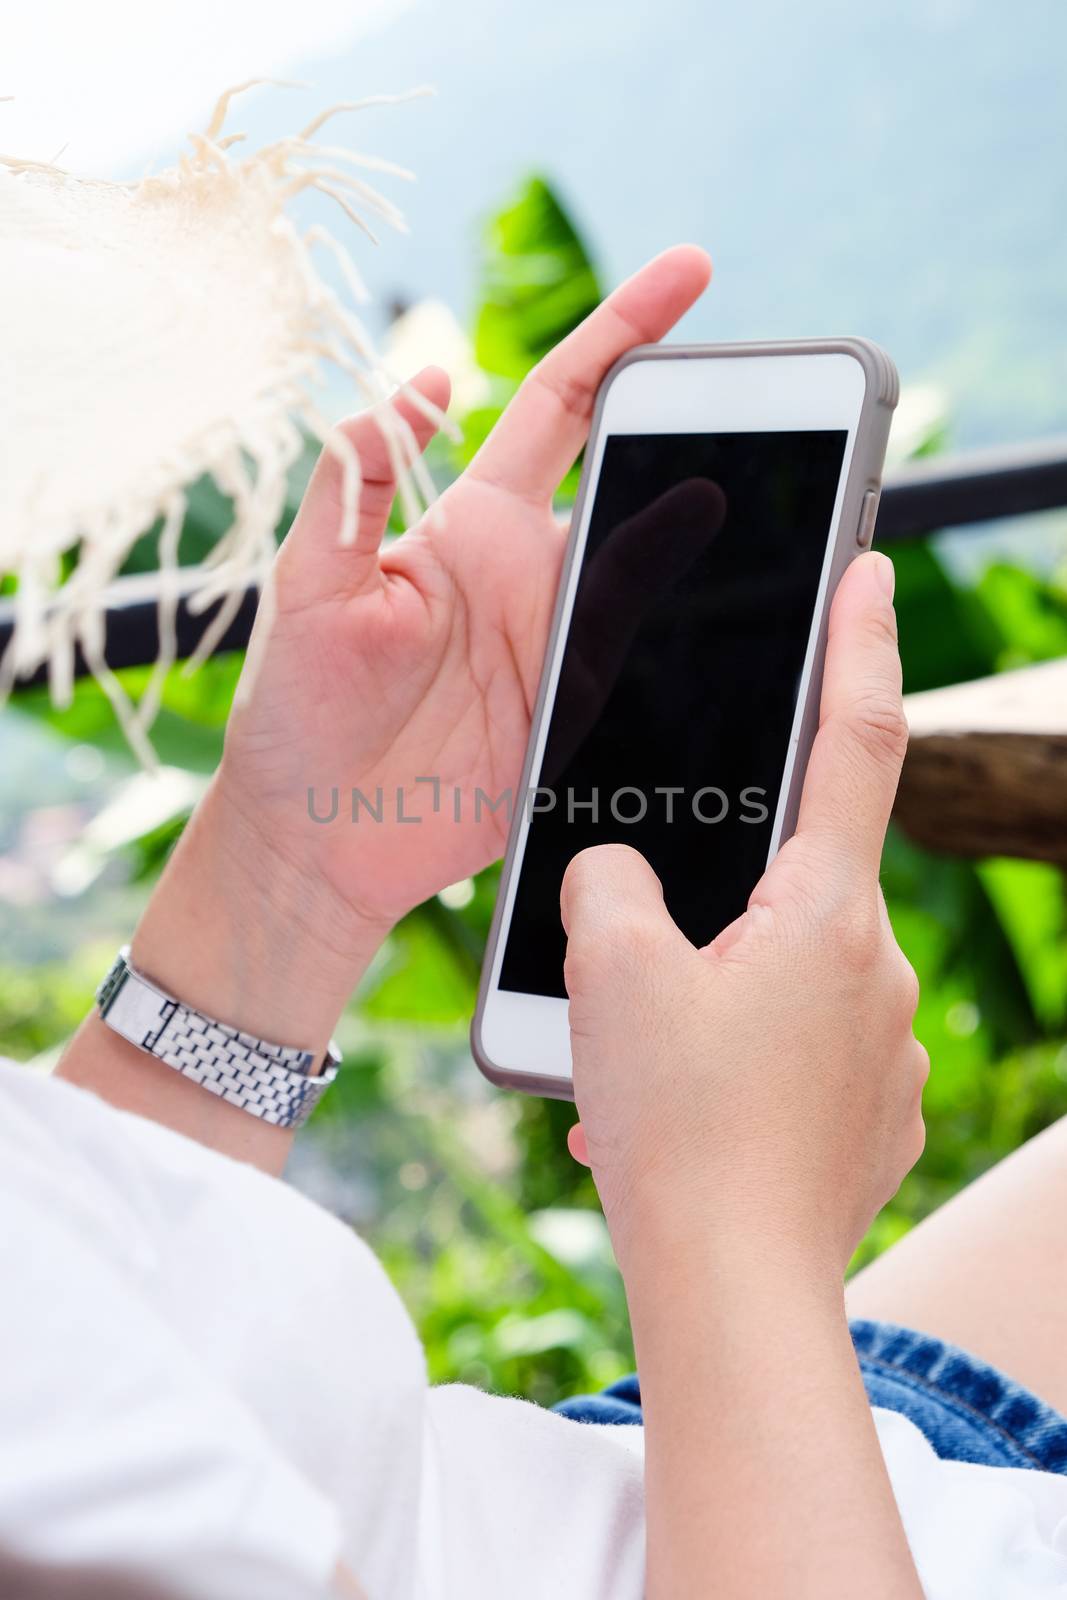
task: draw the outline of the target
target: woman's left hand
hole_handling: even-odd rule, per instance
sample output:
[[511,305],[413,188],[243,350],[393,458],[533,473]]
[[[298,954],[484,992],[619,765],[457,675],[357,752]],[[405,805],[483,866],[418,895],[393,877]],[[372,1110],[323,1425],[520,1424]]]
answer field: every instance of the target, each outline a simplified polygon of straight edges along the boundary
[[[416,527],[387,549],[381,546],[395,487],[385,442],[372,412],[343,425],[360,456],[363,477],[356,542],[341,545],[343,471],[335,457],[324,453],[272,573],[273,594],[254,631],[219,770],[157,886],[132,941],[133,964],[190,1006],[255,1036],[322,1055],[346,1001],[392,924],[418,903],[500,855],[507,825],[506,805],[474,807],[479,788],[491,803],[517,785],[560,569],[565,536],[552,513],[552,495],[585,441],[597,386],[626,348],[662,336],[698,296],[710,277],[709,259],[695,247],[678,247],[656,259],[621,287],[531,373],[472,465]],[[280,1171],[292,1136],[216,1098],[119,1037],[93,1015],[65,1054],[61,1074],[114,1102],[270,1171]],[[415,381],[423,395],[443,407],[449,396],[445,374],[429,369]],[[433,430],[409,401],[396,406],[424,448]],[[354,789],[382,814],[351,817]],[[335,790],[338,814],[331,824],[312,820],[309,791],[317,814],[329,816]]]
[[[310,902],[322,895],[334,930],[347,919],[384,931],[414,905],[500,856],[507,829],[508,804],[490,805],[509,791],[514,804],[566,538],[551,508],[554,491],[585,443],[596,390],[610,365],[631,346],[661,338],[708,284],[711,263],[697,247],[679,246],[658,257],[623,285],[532,371],[468,470],[400,541],[381,548],[395,485],[383,436],[371,411],[343,426],[361,458],[363,481],[356,541],[340,546],[342,467],[325,452],[275,566],[273,603],[254,635],[213,798],[243,822],[232,834],[301,875]],[[448,403],[446,375],[430,368],[414,381],[422,394],[441,408]],[[424,449],[434,428],[407,400],[396,406]],[[352,790],[376,808],[381,790],[381,823],[360,803],[358,822],[352,818]]]

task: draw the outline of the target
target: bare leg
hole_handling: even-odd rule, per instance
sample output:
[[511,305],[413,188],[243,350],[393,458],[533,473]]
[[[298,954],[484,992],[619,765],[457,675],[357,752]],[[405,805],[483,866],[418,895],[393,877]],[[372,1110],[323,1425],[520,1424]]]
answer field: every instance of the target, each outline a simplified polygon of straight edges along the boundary
[[953,1342],[1000,1369],[1067,1415],[1067,1117],[1022,1147],[936,1212],[853,1279],[845,1294],[850,1315],[899,1323]]

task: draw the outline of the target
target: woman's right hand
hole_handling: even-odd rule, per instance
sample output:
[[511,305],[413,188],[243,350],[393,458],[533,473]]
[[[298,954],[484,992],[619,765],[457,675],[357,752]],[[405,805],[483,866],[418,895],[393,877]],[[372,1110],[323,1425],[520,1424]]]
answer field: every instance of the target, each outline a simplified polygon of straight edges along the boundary
[[820,728],[808,770],[797,831],[770,865],[743,915],[703,951],[691,946],[667,913],[658,881],[643,858],[623,845],[586,850],[571,863],[562,889],[575,1089],[582,1125],[572,1133],[572,1151],[592,1167],[622,1268],[648,1222],[654,1238],[686,1236],[687,1222],[843,1273],[857,1242],[923,1150],[921,1094],[928,1070],[927,1054],[911,1033],[918,992],[914,973],[894,942],[878,880],[881,851],[906,743],[889,559],[867,554],[849,568],[832,606]]

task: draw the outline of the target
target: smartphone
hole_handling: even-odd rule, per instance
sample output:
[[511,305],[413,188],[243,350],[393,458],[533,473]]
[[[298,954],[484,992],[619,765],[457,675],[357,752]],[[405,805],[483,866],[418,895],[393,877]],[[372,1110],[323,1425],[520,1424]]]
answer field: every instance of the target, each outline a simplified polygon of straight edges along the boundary
[[599,390],[519,792],[514,797],[509,840],[472,1029],[472,1051],[482,1071],[497,1084],[564,1099],[573,1094],[559,892],[566,865],[585,846],[622,840],[644,853],[661,880],[668,911],[696,946],[704,945],[740,914],[769,861],[795,827],[804,773],[817,725],[829,606],[846,565],[871,544],[890,420],[900,389],[893,362],[877,346],[858,338],[790,343],[636,348],[615,364]]

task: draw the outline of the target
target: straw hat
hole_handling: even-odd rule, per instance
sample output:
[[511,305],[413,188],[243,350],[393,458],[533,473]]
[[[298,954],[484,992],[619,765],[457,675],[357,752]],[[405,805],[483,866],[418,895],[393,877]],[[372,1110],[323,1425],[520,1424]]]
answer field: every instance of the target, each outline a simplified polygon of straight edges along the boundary
[[[339,454],[345,469],[343,540],[353,536],[360,478],[355,449],[319,410],[328,368],[341,369],[369,404],[380,404],[394,388],[357,313],[368,292],[347,250],[321,225],[301,232],[289,212],[291,200],[307,188],[322,191],[371,239],[373,218],[402,229],[402,214],[367,181],[366,172],[408,177],[399,167],[317,139],[329,117],[395,96],[328,108],[299,133],[246,153],[241,133],[225,132],[231,99],[251,82],[223,94],[205,131],[188,136],[192,150],[167,170],[131,184],[81,179],[50,165],[0,157],[0,569],[0,577],[14,576],[15,632],[0,662],[0,699],[17,676],[46,664],[56,703],[69,699],[76,644],[108,692],[133,744],[149,758],[147,731],[173,651],[176,562],[188,486],[207,473],[234,505],[232,524],[199,569],[182,569],[183,593],[192,579],[195,608],[224,599],[198,654],[213,648],[250,582],[263,582],[274,553],[274,531],[284,509],[287,473],[311,435]],[[137,538],[159,523],[161,655],[153,688],[135,708],[106,666],[103,649],[105,593]],[[383,405],[383,422],[410,515],[433,490],[404,423]],[[415,405],[434,411],[416,391],[406,390]]]

